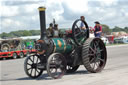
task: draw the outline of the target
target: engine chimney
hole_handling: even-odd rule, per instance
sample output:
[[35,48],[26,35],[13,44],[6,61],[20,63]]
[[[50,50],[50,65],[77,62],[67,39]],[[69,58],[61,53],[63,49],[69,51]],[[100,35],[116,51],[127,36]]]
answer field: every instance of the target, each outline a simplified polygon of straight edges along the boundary
[[39,7],[38,9],[39,9],[40,22],[40,26],[41,34],[41,39],[46,39],[46,34],[47,36],[46,31],[46,26],[45,13],[45,9],[47,8],[43,7]]

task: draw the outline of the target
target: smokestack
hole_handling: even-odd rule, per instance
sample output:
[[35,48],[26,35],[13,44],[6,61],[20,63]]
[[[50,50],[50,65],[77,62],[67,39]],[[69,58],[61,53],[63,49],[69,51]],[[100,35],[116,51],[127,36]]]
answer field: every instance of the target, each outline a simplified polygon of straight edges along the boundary
[[41,39],[46,39],[47,34],[46,33],[46,26],[45,13],[45,9],[47,8],[43,7],[39,7],[38,9],[39,9],[40,23],[40,27],[41,35]]

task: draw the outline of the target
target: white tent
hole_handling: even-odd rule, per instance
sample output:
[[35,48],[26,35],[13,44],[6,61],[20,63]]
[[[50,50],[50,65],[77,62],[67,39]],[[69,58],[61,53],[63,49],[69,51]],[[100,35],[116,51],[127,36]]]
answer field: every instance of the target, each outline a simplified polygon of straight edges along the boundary
[[36,40],[40,39],[40,35],[36,35],[38,36],[31,36],[19,37],[25,40],[28,39],[36,39]]

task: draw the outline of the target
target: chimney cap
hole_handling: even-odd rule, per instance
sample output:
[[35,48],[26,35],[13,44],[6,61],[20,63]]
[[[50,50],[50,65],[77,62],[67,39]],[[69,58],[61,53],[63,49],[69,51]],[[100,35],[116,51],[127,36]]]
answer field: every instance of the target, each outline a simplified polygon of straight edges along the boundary
[[45,11],[46,8],[43,6],[38,8],[40,12],[41,11]]

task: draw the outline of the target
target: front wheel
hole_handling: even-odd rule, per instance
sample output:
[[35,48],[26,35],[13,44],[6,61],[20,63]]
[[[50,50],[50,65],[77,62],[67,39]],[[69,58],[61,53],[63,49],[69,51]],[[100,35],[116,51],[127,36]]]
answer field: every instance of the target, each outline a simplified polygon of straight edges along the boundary
[[87,39],[83,46],[82,51],[82,55],[83,63],[85,67],[89,72],[96,73],[102,71],[106,64],[107,58],[107,53],[106,48],[103,42],[100,38],[91,38]]
[[53,54],[49,56],[47,63],[47,71],[49,75],[50,76],[55,79],[61,78],[65,73],[66,71],[66,62],[65,58],[62,54],[58,53],[53,53]]
[[31,55],[27,57],[24,63],[24,70],[27,75],[31,78],[36,78],[40,76],[42,74],[43,70],[39,68],[38,67],[38,66],[41,62],[41,60],[38,55]]

